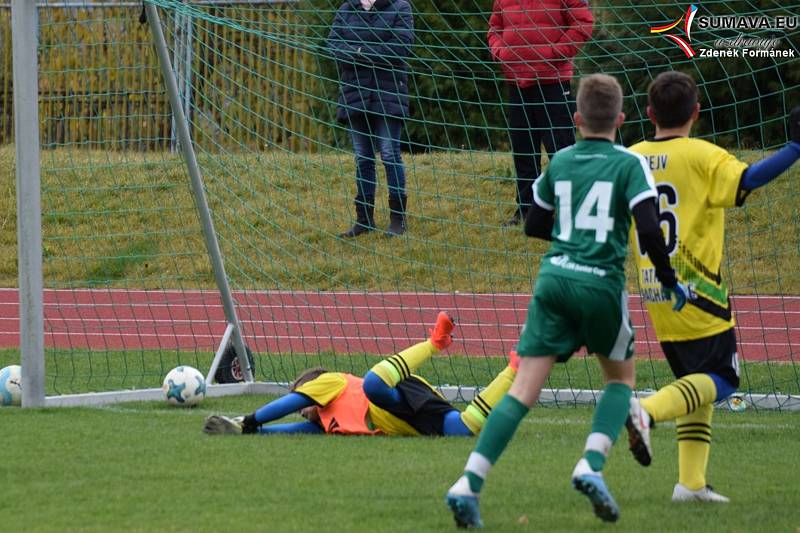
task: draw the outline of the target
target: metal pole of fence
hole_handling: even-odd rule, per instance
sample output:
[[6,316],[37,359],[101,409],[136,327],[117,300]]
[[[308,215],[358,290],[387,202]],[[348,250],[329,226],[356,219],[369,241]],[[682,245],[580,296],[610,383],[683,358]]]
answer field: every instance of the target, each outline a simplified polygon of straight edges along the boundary
[[12,47],[16,168],[20,326],[20,346],[22,369],[22,407],[39,407],[45,404],[44,329],[43,304],[43,292],[40,171],[39,151],[37,7],[35,3],[27,0],[12,0],[11,7]]
[[160,18],[156,7],[148,2],[146,6],[146,14],[153,36],[172,111],[174,115],[180,147],[183,153],[191,180],[193,193],[200,217],[206,245],[222,300],[226,319],[233,327],[233,343],[246,381],[253,381],[253,374],[242,337],[241,330],[228,281],[206,197],[201,173],[196,157],[186,117],[184,113],[175,75],[172,66],[168,49],[161,25]]

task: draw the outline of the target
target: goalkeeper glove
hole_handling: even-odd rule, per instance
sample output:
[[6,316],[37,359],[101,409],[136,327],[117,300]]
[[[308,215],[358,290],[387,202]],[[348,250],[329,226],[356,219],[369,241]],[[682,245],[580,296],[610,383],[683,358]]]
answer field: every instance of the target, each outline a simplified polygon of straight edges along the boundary
[[796,143],[800,143],[800,106],[795,106],[792,110],[790,114],[789,122],[790,140]]
[[675,302],[672,308],[675,311],[680,311],[685,305],[688,300],[696,299],[696,296],[690,287],[682,283],[678,282],[674,287],[663,287],[662,292],[665,298],[669,298],[671,301],[673,294],[675,298]]

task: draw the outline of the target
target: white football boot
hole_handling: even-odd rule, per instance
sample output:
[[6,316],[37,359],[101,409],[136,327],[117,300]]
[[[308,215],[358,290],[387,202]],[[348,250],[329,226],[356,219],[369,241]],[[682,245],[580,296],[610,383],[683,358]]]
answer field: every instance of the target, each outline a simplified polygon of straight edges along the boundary
[[203,428],[203,432],[214,435],[223,434],[243,434],[243,423],[244,417],[229,418],[221,415],[212,415],[207,417]]
[[650,429],[652,424],[651,417],[641,405],[637,398],[631,397],[630,401],[629,414],[626,420],[625,425],[628,432],[629,442],[629,448],[635,459],[643,466],[650,466],[653,454],[650,439]]
[[672,502],[688,502],[692,501],[705,502],[726,503],[730,502],[729,498],[715,492],[709,484],[697,490],[691,490],[679,483],[675,485],[672,497]]

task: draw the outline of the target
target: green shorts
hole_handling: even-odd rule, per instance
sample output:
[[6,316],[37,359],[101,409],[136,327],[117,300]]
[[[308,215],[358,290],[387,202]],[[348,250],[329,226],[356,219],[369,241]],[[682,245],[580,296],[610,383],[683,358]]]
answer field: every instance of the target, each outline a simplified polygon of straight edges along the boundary
[[612,360],[622,361],[631,357],[633,353],[634,334],[627,306],[627,294],[624,290],[595,283],[587,283],[557,275],[541,275],[537,280],[517,349],[519,356],[556,356],[559,362],[566,362],[581,346],[586,346],[589,353],[602,355]]

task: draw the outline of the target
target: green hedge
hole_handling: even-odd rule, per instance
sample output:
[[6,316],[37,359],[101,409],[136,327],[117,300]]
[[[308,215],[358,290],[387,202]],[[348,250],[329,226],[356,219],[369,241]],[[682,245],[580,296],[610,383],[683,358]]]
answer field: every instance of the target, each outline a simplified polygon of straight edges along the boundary
[[[627,96],[625,110],[630,120],[622,132],[623,142],[631,143],[653,133],[652,126],[645,119],[647,85],[659,73],[668,69],[680,70],[694,77],[700,87],[701,118],[693,133],[725,146],[743,148],[770,148],[786,142],[785,118],[791,108],[800,103],[800,59],[746,59],[738,58],[715,59],[698,57],[687,59],[677,46],[663,36],[649,34],[649,27],[674,21],[686,10],[688,3],[667,7],[641,2],[632,10],[630,0],[604,0],[595,13],[598,19],[592,41],[585,46],[577,61],[579,72],[604,72],[618,76]],[[713,0],[699,4],[698,15],[735,15],[762,14],[770,16],[796,14],[776,1],[727,1]],[[735,37],[740,31],[701,31],[695,21],[692,31],[692,43],[695,49],[711,45],[719,37]],[[754,32],[744,31],[746,37],[780,37],[784,48],[794,48],[796,56],[800,57],[797,46],[800,27],[784,33],[767,31]],[[683,36],[682,24],[671,33]]]
[[[487,15],[491,8],[491,0],[483,0],[470,8],[455,0],[423,0],[413,2],[415,18],[415,43],[410,64],[411,117],[406,124],[407,147],[412,150],[473,149],[504,149],[507,144],[506,123],[500,93],[505,91],[499,72],[491,61],[486,43]],[[319,121],[332,122],[338,90],[335,65],[323,49],[328,27],[340,2],[311,0],[314,9],[302,10],[309,23],[308,32],[318,49],[317,64],[322,80],[317,86],[317,98],[312,113]],[[332,128],[321,142],[336,145],[349,142],[341,128]]]
[[[625,110],[630,120],[621,133],[623,142],[632,143],[652,133],[652,128],[645,119],[646,87],[656,74],[670,68],[684,71],[694,76],[700,85],[703,111],[696,133],[729,147],[773,147],[786,141],[785,117],[791,106],[800,103],[800,59],[686,59],[679,49],[666,38],[649,34],[649,27],[677,19],[688,6],[683,2],[667,8],[652,1],[633,4],[630,0],[606,0],[591,3],[596,19],[593,39],[583,48],[576,61],[576,75],[603,72],[615,75],[622,82],[626,97]],[[455,149],[508,149],[508,141],[503,103],[506,97],[505,83],[497,65],[491,61],[486,43],[487,22],[493,0],[415,0],[414,4],[416,39],[411,67],[412,116],[406,126],[409,148],[422,150]],[[763,13],[770,16],[794,14],[776,2],[762,1],[707,1],[700,5],[701,13],[714,15]],[[328,80],[318,85],[319,98],[313,106],[313,114],[321,120],[332,121],[337,91],[335,65],[322,52],[318,59],[319,72]],[[320,46],[339,2],[311,0],[312,8],[303,15],[314,18],[310,26]],[[733,36],[735,31],[699,31],[695,24],[692,44],[708,44],[717,38]],[[782,35],[784,47],[791,46],[797,51],[797,38],[800,33],[796,27]],[[340,128],[334,128],[327,139],[332,145],[349,142]],[[764,36],[771,33],[761,32],[753,35]]]

